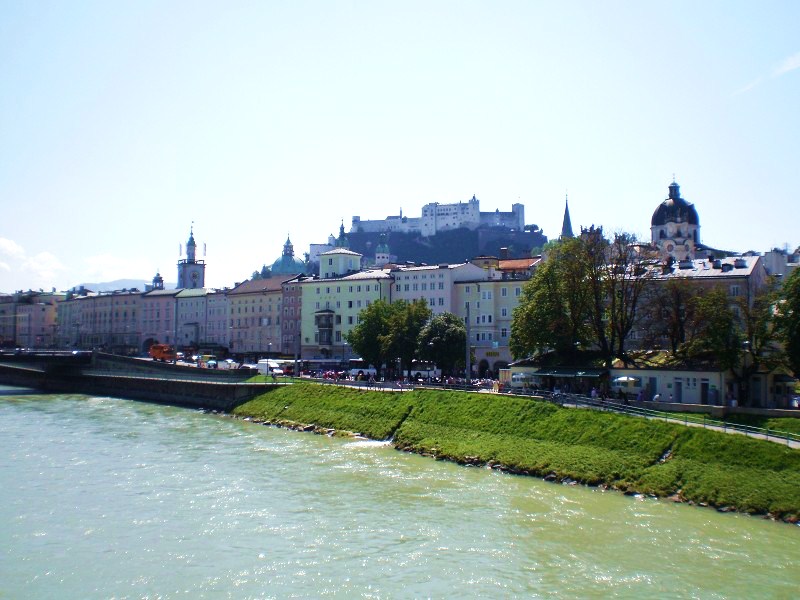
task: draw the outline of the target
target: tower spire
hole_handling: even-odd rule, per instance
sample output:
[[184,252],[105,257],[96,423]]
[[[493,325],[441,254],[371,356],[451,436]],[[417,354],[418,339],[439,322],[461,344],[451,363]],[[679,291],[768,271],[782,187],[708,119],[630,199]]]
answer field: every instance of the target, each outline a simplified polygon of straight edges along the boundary
[[574,237],[571,222],[568,205],[568,196],[569,195],[565,194],[565,209],[560,238],[562,239]]

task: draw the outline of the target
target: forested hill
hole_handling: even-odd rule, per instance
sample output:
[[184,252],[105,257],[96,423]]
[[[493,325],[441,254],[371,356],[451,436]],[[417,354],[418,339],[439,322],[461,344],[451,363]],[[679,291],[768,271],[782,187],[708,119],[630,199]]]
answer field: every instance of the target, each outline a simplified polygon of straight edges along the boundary
[[[463,262],[480,255],[500,256],[500,249],[504,247],[508,248],[510,257],[523,257],[531,255],[532,250],[542,247],[548,240],[539,230],[521,232],[490,228],[475,230],[460,229],[440,233],[435,236],[424,237],[417,233],[387,233],[387,241],[391,254],[397,256],[398,261],[432,264],[453,263]],[[380,233],[375,233],[358,231],[348,234],[350,249],[369,258],[374,256],[376,247],[380,242]]]

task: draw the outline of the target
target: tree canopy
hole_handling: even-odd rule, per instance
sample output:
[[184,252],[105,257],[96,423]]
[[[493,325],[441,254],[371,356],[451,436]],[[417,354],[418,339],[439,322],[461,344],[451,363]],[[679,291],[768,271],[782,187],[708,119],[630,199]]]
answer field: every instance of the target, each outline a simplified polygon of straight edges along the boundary
[[777,334],[785,349],[788,364],[796,376],[800,373],[800,269],[795,268],[786,279],[777,295],[775,324]]
[[418,350],[419,355],[422,359],[433,362],[442,370],[443,375],[453,375],[457,367],[463,366],[466,352],[466,327],[462,319],[452,313],[446,312],[435,316],[423,328],[419,335]]
[[392,314],[392,306],[384,300],[379,300],[370,304],[359,313],[359,321],[345,336],[346,341],[361,358],[376,369],[378,376],[387,358],[381,338],[388,333],[390,315]]

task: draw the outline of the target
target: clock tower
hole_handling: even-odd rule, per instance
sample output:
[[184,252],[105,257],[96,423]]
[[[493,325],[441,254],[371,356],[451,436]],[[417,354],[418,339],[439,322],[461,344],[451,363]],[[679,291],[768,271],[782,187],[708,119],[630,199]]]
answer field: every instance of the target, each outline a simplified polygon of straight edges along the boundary
[[190,236],[186,246],[186,258],[178,261],[178,278],[177,289],[190,288],[203,288],[205,285],[205,260],[196,260],[196,243],[193,236],[193,226],[190,230]]

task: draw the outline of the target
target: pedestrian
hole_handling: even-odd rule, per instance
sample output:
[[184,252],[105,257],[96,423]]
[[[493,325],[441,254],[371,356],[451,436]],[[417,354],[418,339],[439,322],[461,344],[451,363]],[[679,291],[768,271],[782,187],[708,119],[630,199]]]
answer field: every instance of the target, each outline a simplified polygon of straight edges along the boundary
[[653,397],[652,401],[655,402],[659,402],[661,399],[661,397],[660,393],[656,393]]

